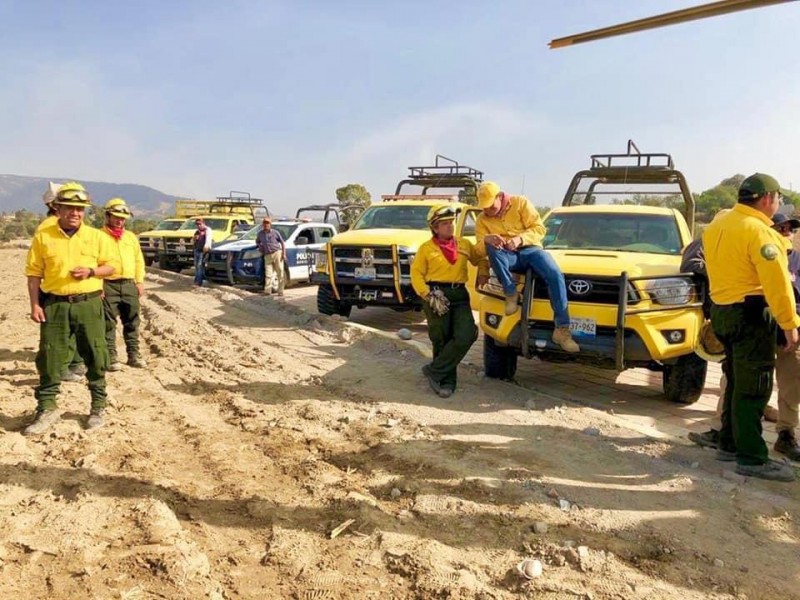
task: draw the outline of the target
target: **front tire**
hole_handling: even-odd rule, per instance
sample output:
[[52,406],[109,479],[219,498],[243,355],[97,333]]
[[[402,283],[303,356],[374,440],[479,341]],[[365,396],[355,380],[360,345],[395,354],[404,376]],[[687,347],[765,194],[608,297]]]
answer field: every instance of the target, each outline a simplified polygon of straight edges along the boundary
[[665,366],[662,374],[663,388],[666,399],[673,403],[686,405],[696,402],[704,390],[708,364],[707,362],[695,354],[691,353],[680,357],[675,364]]
[[181,268],[167,259],[166,256],[159,256],[159,267],[160,269],[177,273],[180,273]]
[[499,346],[496,341],[488,335],[484,335],[484,372],[487,377],[505,380],[513,380],[517,369],[518,355],[514,348],[506,346]]
[[317,297],[317,304],[318,312],[325,315],[339,315],[347,318],[351,315],[352,308],[351,304],[344,303],[336,299],[333,290],[332,286],[324,284],[318,286]]

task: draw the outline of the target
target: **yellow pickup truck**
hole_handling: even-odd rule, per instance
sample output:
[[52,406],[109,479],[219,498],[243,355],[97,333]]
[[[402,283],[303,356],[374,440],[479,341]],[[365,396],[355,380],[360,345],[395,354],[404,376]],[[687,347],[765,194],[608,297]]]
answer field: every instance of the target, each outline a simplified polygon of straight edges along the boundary
[[[704,288],[692,275],[680,272],[682,249],[693,239],[694,201],[685,179],[668,154],[641,154],[631,141],[625,154],[592,155],[591,168],[575,174],[561,206],[549,212],[544,221],[547,231],[542,243],[559,265],[565,277],[573,335],[581,348],[580,353],[567,355],[550,340],[554,326],[547,286],[531,272],[518,274],[522,310],[506,317],[503,291],[495,277],[480,290],[480,326],[484,333],[484,369],[488,377],[511,379],[515,374],[518,357],[579,362],[621,371],[635,366],[661,372],[664,395],[671,402],[686,404],[697,401],[704,387],[707,363],[693,352],[703,317]],[[608,204],[597,203],[603,197],[612,199]]]
[[193,236],[196,229],[195,222],[196,218],[202,218],[207,226],[211,229],[213,244],[216,245],[231,239],[235,239],[237,234],[251,229],[257,219],[270,214],[260,199],[253,198],[247,192],[230,192],[229,196],[221,196],[212,201],[202,201],[188,200],[176,202],[176,214],[191,214],[176,231],[165,232],[159,237],[158,262],[160,268],[176,272],[193,266]]
[[154,229],[142,232],[138,234],[139,243],[143,254],[146,266],[152,265],[158,258],[158,253],[161,237],[170,231],[174,231],[180,228],[182,224],[187,220],[183,217],[170,217],[159,222]]
[[[434,166],[410,167],[410,175],[399,183],[393,195],[384,195],[381,202],[373,204],[364,211],[350,230],[335,235],[325,247],[313,253],[314,264],[310,280],[317,285],[317,308],[321,314],[349,316],[353,307],[384,306],[399,311],[420,310],[422,303],[411,286],[410,267],[419,246],[431,237],[426,215],[432,206],[449,203],[461,210],[456,222],[456,235],[469,238],[473,236],[478,210],[473,204],[483,173],[439,155]],[[473,268],[469,284],[471,290],[475,280]],[[408,193],[407,187],[416,188],[417,194]],[[428,193],[432,189],[450,193]]]

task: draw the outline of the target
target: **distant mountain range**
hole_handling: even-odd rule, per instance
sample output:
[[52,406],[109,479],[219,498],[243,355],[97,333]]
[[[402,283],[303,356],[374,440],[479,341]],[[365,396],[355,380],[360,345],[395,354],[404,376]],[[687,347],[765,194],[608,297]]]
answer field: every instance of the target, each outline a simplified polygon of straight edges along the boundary
[[[166,194],[148,186],[133,184],[121,184],[78,180],[84,185],[96,204],[102,204],[114,197],[123,197],[132,208],[136,216],[163,214],[172,214],[175,200],[179,197]],[[11,212],[22,209],[38,213],[46,212],[41,196],[47,188],[49,181],[64,182],[71,179],[60,177],[36,177],[12,175],[0,175],[0,212]]]

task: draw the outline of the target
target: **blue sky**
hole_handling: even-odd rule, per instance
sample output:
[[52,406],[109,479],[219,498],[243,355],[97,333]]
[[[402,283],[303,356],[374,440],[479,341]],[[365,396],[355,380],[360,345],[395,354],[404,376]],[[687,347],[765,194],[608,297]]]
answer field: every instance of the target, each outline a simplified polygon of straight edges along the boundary
[[173,194],[206,199],[235,188],[265,198],[272,212],[287,213],[300,204],[333,201],[335,188],[350,182],[364,183],[375,197],[391,192],[410,164],[426,164],[438,152],[480,169],[510,192],[524,191],[537,206],[558,204],[573,172],[588,165],[589,153],[622,151],[629,137],[644,151],[670,152],[696,192],[730,175],[760,170],[775,175],[784,186],[800,190],[800,178],[795,141],[800,139],[800,85],[796,40],[800,32],[800,4],[795,2],[557,50],[547,49],[549,39],[701,3],[671,0],[388,1],[207,1],[0,0],[0,171],[5,173],[146,184]]

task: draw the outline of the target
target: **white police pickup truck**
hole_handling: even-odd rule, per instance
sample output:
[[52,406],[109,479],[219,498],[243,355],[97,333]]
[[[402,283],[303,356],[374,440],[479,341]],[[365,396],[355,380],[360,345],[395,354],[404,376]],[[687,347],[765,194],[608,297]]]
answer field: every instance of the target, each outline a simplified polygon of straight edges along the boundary
[[[262,258],[255,241],[263,225],[259,224],[251,229],[238,240],[221,244],[213,248],[209,254],[205,273],[208,280],[234,285],[264,287],[264,268]],[[313,263],[312,250],[324,248],[325,244],[338,232],[334,224],[319,222],[310,222],[298,219],[288,219],[273,222],[271,227],[279,232],[285,241],[287,258],[285,265],[286,285],[309,280],[309,273]]]

